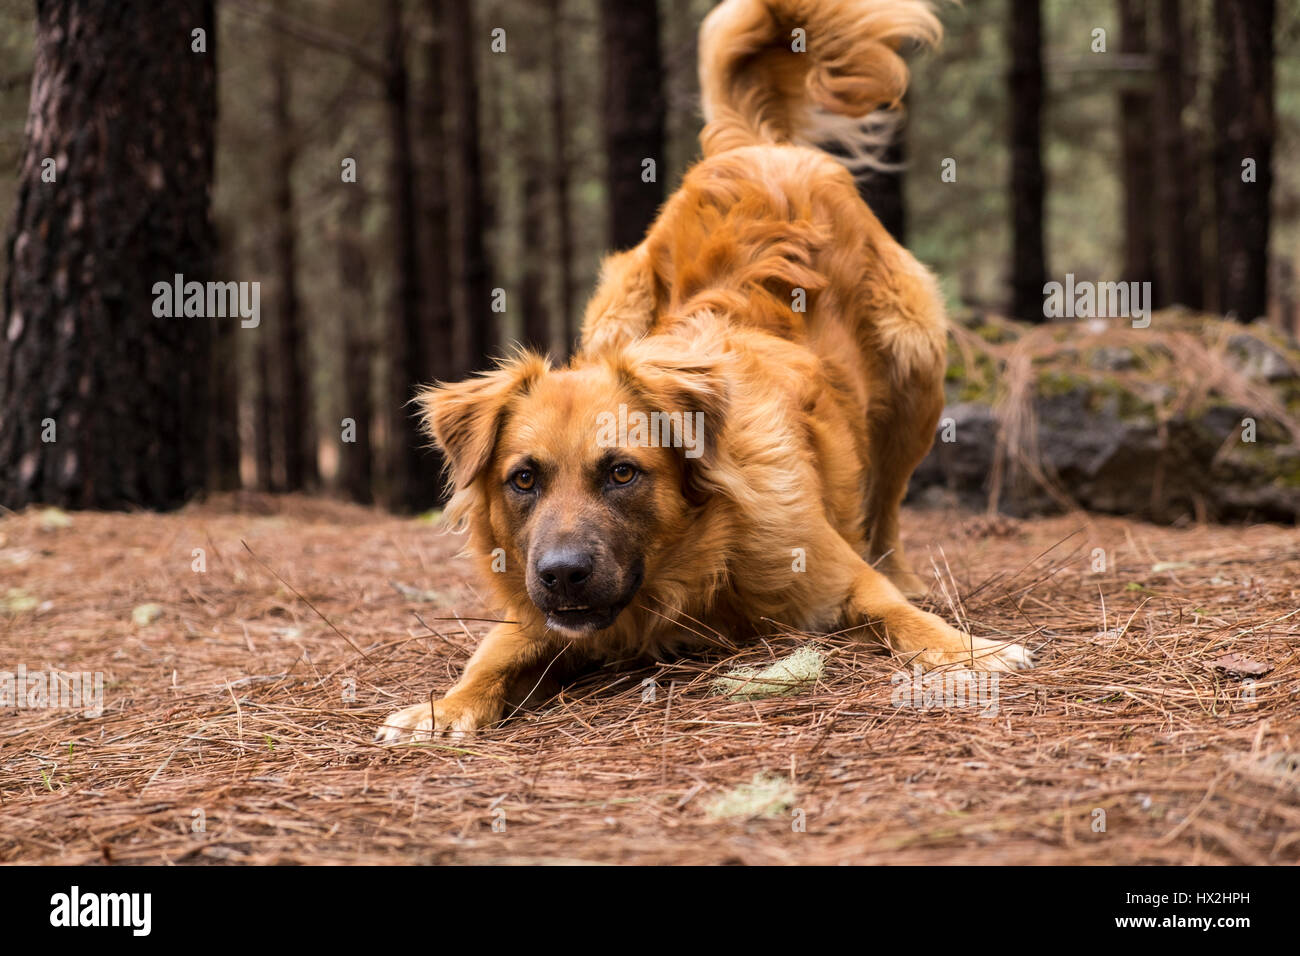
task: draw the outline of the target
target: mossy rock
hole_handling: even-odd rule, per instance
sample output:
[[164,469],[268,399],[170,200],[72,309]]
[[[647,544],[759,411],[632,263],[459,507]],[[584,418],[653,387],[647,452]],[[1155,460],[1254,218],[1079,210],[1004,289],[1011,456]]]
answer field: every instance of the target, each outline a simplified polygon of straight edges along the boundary
[[[942,417],[956,423],[957,442],[937,443],[916,473],[910,490],[914,497],[931,487],[972,507],[985,507],[1001,428],[998,413],[1005,413],[1004,346],[1034,332],[1026,343],[1034,374],[1030,397],[1037,422],[1039,469],[1081,507],[1168,521],[1203,514],[1219,519],[1300,521],[1300,450],[1293,439],[1300,425],[1300,374],[1300,348],[1275,332],[1175,310],[1155,314],[1150,336],[1117,324],[1099,328],[1096,322],[1061,323],[1045,331],[986,317],[969,318],[964,324],[993,347],[984,352],[976,340],[952,347],[944,386],[949,406]],[[1059,510],[1060,502],[1013,460],[1005,461],[1001,509],[1013,515],[1028,515]],[[1286,422],[1243,407],[1262,386],[1292,418]],[[1224,373],[1211,378],[1188,376],[1178,363],[1214,361],[1226,362]],[[1230,442],[1244,418],[1254,419],[1256,442]],[[1224,381],[1227,394],[1208,387],[1210,381]]]

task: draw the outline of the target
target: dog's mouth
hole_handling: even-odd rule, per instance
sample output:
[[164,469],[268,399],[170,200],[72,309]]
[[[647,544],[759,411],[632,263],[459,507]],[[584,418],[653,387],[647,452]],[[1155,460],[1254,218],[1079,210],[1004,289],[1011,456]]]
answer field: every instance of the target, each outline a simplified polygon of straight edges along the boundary
[[639,590],[644,578],[644,570],[638,565],[635,569],[622,596],[611,604],[557,604],[539,608],[546,615],[546,623],[549,628],[576,634],[592,633],[611,627]]
[[557,607],[546,612],[547,625],[553,629],[583,633],[601,630],[612,625],[626,604],[622,604],[606,607],[595,607],[580,605]]

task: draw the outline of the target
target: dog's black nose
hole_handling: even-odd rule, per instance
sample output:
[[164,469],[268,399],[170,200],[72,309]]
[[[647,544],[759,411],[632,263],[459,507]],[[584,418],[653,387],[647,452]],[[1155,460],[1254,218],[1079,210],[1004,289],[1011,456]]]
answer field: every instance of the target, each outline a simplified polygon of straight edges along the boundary
[[545,588],[563,598],[578,598],[584,590],[586,582],[590,579],[593,568],[593,559],[591,554],[575,549],[561,548],[546,553],[540,560],[537,567],[538,576]]

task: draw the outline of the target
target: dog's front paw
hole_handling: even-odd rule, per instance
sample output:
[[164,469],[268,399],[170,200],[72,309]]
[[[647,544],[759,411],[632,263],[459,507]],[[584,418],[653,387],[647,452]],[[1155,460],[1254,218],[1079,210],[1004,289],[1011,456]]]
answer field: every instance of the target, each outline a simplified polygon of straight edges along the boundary
[[1009,671],[1028,669],[1034,666],[1032,653],[1021,644],[1010,642],[985,641],[981,639],[975,639],[993,649],[984,652],[988,662],[984,668],[988,670]]
[[465,694],[452,695],[432,703],[417,704],[392,713],[386,718],[376,734],[376,742],[385,743],[420,742],[443,734],[457,739],[500,719],[500,705]]
[[942,633],[913,659],[927,669],[944,666],[958,666],[975,670],[1004,672],[1026,669],[1033,666],[1032,653],[1021,644],[1008,641],[999,641],[973,636],[944,625]]
[[432,710],[429,702],[411,706],[391,713],[383,722],[375,734],[375,741],[382,743],[396,743],[430,738],[433,728]]

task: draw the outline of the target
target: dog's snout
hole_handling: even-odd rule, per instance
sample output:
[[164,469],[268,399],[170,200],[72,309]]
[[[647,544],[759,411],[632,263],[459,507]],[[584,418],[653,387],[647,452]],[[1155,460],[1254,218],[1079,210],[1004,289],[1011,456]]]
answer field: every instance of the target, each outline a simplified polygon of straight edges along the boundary
[[573,636],[600,630],[611,626],[642,581],[639,558],[630,567],[623,565],[616,553],[612,555],[606,542],[566,535],[558,540],[539,546],[529,555],[527,578],[528,593],[534,604],[545,615],[548,628]]
[[537,568],[538,577],[546,589],[566,598],[576,598],[581,594],[591,577],[594,565],[593,556],[587,552],[571,548],[560,548],[546,553],[538,563]]

